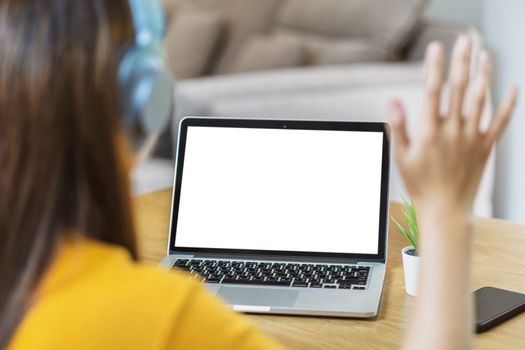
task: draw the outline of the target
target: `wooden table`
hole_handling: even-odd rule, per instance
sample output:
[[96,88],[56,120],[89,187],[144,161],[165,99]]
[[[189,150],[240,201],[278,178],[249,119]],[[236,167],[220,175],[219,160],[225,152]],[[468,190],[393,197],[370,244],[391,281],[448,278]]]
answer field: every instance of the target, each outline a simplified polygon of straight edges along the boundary
[[[291,349],[395,349],[400,347],[405,331],[407,319],[415,299],[407,295],[404,290],[403,274],[400,250],[406,245],[403,236],[391,228],[389,239],[389,259],[383,296],[378,317],[373,320],[339,319],[306,317],[270,316],[248,316],[266,332]],[[525,293],[525,227],[494,219],[480,219],[475,222],[474,289],[484,286],[493,286]],[[165,254],[166,250],[171,201],[171,189],[135,198],[134,202],[136,214],[139,245],[141,257],[148,263],[157,264]],[[486,333],[475,336],[476,349],[525,349],[525,314],[522,314]],[[390,212],[396,217],[400,216],[399,205],[393,204]]]

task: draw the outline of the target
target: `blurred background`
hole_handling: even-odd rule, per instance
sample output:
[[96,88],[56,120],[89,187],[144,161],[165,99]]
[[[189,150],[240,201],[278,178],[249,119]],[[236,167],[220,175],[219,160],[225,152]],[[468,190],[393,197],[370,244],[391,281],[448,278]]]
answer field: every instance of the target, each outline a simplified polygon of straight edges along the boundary
[[[525,43],[520,39],[525,31],[525,1],[521,0],[171,0],[165,0],[168,23],[166,46],[170,66],[177,82],[176,107],[172,121],[161,137],[153,154],[141,163],[133,175],[134,191],[139,194],[171,186],[178,123],[183,116],[217,116],[251,118],[284,118],[371,121],[387,121],[389,102],[393,97],[401,99],[408,109],[410,133],[417,133],[422,107],[422,61],[426,45],[433,40],[441,40],[449,51],[459,34],[467,34],[473,39],[474,49],[471,66],[475,69],[477,54],[486,45],[495,60],[494,102],[500,100],[510,82],[514,82],[525,88]],[[491,157],[475,205],[475,214],[481,216],[496,216],[525,224],[525,137],[520,136],[525,130],[525,106],[520,102],[514,119],[501,144]],[[406,193],[394,163],[390,197],[397,201]],[[489,120],[494,110],[490,104],[485,112],[485,123]]]
[[525,32],[525,0],[433,0],[427,11],[429,17],[441,20],[448,20],[471,24],[479,28],[484,35],[485,45],[491,50],[495,63],[494,72],[495,77],[494,96],[497,100],[501,100],[509,83],[513,82],[518,84],[522,91],[519,103],[513,120],[497,151],[496,172],[494,200],[494,212],[496,217],[504,218],[525,224],[525,136],[525,108],[523,90],[525,86],[525,43],[520,38]]

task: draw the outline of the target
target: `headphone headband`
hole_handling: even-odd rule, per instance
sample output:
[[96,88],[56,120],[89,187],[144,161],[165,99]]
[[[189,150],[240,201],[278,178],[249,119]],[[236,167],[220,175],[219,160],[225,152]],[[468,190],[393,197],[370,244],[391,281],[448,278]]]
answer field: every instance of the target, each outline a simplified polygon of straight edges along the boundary
[[165,35],[166,30],[166,26],[164,12],[160,0],[129,0],[131,10],[135,29],[135,44],[140,47],[146,46],[154,42],[161,42]]
[[165,19],[162,5],[160,0],[128,0],[134,25],[135,37],[125,50],[121,58],[117,77],[119,84],[123,116],[123,124],[132,135],[149,135],[157,133],[164,127],[173,109],[173,77],[166,64],[164,57],[163,42],[165,34]]

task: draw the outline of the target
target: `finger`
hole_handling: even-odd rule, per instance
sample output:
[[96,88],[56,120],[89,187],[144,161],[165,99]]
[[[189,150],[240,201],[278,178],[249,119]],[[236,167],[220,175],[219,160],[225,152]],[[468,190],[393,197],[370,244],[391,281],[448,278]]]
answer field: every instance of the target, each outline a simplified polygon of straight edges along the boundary
[[399,100],[394,100],[391,104],[391,123],[394,136],[395,140],[395,148],[397,155],[403,154],[406,150],[410,143],[410,142],[406,126],[406,114],[404,108]]
[[449,81],[451,85],[451,94],[449,110],[449,116],[458,120],[461,120],[464,96],[468,83],[469,67],[469,63],[471,47],[471,39],[465,35],[461,35],[457,41],[454,48],[451,66],[450,70]]
[[425,63],[427,71],[425,80],[426,90],[426,114],[429,124],[432,125],[439,121],[440,115],[440,105],[444,71],[444,54],[443,45],[438,42],[432,42],[427,49]]
[[489,56],[487,52],[483,50],[480,54],[478,66],[478,70],[473,89],[473,107],[469,122],[471,131],[475,132],[479,132],[480,122],[484,111],[492,73],[491,65]]
[[501,136],[503,132],[508,124],[510,120],[516,104],[518,93],[518,89],[516,86],[512,86],[503,104],[501,105],[496,114],[493,122],[487,133],[487,138],[490,146],[498,140]]

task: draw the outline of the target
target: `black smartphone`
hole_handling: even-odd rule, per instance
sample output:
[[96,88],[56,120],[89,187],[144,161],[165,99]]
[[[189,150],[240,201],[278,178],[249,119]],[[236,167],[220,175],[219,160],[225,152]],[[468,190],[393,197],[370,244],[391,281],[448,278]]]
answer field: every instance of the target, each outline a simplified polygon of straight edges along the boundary
[[511,318],[517,315],[525,310],[525,294],[505,290],[492,287],[483,287],[474,292],[475,297],[476,317],[476,333],[482,333]]

